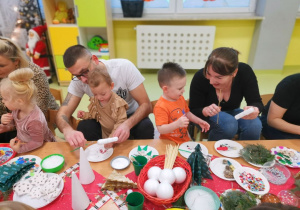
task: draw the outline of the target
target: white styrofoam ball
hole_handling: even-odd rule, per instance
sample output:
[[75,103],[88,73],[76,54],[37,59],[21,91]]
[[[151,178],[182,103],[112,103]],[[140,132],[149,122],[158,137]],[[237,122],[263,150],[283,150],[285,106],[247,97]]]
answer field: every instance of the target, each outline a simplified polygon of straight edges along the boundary
[[157,192],[156,193],[158,198],[163,199],[168,199],[172,198],[174,194],[174,190],[172,186],[172,185],[167,182],[164,182],[160,183],[157,189]]
[[154,179],[158,180],[159,176],[161,172],[161,168],[158,167],[158,166],[154,166],[150,168],[147,173],[148,179]]
[[175,181],[176,178],[174,173],[172,169],[163,169],[160,174],[159,177],[159,181],[162,182],[167,182],[172,185]]
[[159,182],[155,179],[148,179],[144,184],[144,189],[148,194],[152,196],[156,196],[157,189],[159,185]]
[[183,168],[179,167],[175,167],[174,169],[173,167],[173,172],[174,172],[176,179],[175,178],[175,183],[179,184],[184,182],[186,178],[186,172]]

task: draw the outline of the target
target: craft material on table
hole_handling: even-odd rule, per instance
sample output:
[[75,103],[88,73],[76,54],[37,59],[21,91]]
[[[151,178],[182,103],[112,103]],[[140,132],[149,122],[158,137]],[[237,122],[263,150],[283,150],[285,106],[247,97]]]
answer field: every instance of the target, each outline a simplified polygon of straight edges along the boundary
[[178,154],[178,149],[179,145],[174,146],[174,147],[171,145],[167,145],[166,148],[165,160],[164,165],[164,169],[173,169],[173,166],[176,158]]
[[287,167],[281,164],[271,161],[273,162],[268,162],[264,164],[260,171],[268,180],[270,182],[274,184],[280,185],[285,184],[290,177],[291,174]]
[[199,144],[195,147],[195,151],[188,157],[187,161],[191,168],[192,172],[192,185],[194,184],[201,185],[203,178],[213,179],[212,178],[211,173],[208,169],[208,165],[210,165],[206,162],[207,160],[202,153],[200,145]]
[[270,185],[267,179],[258,171],[254,169],[247,167],[241,167],[234,170],[234,177],[237,183],[246,190],[251,192],[252,193],[256,194],[261,195],[268,193],[270,189]]
[[53,201],[59,196],[62,191],[64,187],[64,183],[62,179],[59,175],[52,173],[44,173],[40,172],[40,173],[30,178],[18,183],[14,188],[14,193],[13,200],[21,202],[26,204],[34,208],[39,208],[43,207],[47,205]]
[[0,144],[0,166],[4,164],[14,157],[17,153],[10,147],[8,143],[3,143],[5,144]]
[[11,189],[13,185],[17,182],[32,168],[35,163],[36,162],[24,162],[24,163],[16,165],[14,164],[5,164],[1,166],[0,167],[0,191],[5,192]]
[[[234,158],[239,157],[240,157],[240,150],[243,149],[243,146],[239,143],[235,141],[226,139],[221,139],[223,140],[216,141],[214,145],[215,150],[220,154],[226,157]],[[226,149],[219,149],[221,148],[228,148]]]
[[113,171],[109,176],[110,177],[106,178],[106,182],[102,185],[102,189],[105,189],[113,191],[116,189],[133,188],[137,188],[137,184],[133,182],[133,181],[121,174],[114,170]]
[[[221,96],[222,92],[222,89],[220,89],[218,100],[218,107],[221,109],[220,105],[221,101],[222,94]],[[219,113],[218,111],[217,119],[217,123],[218,125],[219,117]]]
[[300,153],[297,151],[293,149],[282,146],[278,146],[271,149],[271,154],[275,155],[275,160],[282,164],[292,168],[300,168]]
[[260,201],[259,199],[256,199],[255,195],[250,192],[238,189],[227,189],[229,190],[225,190],[225,192],[220,195],[221,206],[222,210],[233,210],[237,208],[242,209],[248,209],[257,205],[261,202]]
[[218,210],[220,206],[220,200],[214,191],[206,187],[200,186],[193,186],[187,190],[184,196],[184,198],[185,202],[189,209],[194,210],[202,209],[209,210]]
[[[230,181],[234,181],[233,173],[234,169],[241,167],[240,163],[232,159],[228,158],[214,158],[216,159],[212,160],[209,166],[212,172],[217,176],[222,179]],[[225,176],[225,170],[227,166],[230,168],[234,168],[231,170],[232,176],[229,177],[231,178]],[[223,162],[225,161],[226,163]]]
[[112,143],[118,141],[118,137],[111,137],[113,138],[99,139],[97,142],[97,144],[107,144]]
[[124,156],[116,156],[118,157],[114,157],[111,161],[110,164],[112,168],[119,170],[124,169],[128,167],[130,163],[130,159]]
[[46,157],[42,160],[41,164],[43,171],[48,172],[54,173],[60,170],[64,165],[64,157],[60,154],[53,154]]
[[289,190],[284,190],[280,191],[277,195],[280,200],[282,204],[287,205],[295,206],[298,207],[299,203],[299,199],[294,193]]
[[206,146],[202,144],[197,142],[193,142],[189,141],[189,142],[182,143],[179,147],[179,152],[183,157],[187,158],[189,157],[191,153],[195,151],[195,147],[198,145],[200,145],[202,153],[203,153],[203,155],[207,156],[208,154],[208,150]]
[[244,112],[238,113],[240,114],[235,115],[235,119],[237,120],[243,117],[252,113],[253,111],[254,113],[254,108],[252,107],[248,109],[243,111]]
[[24,174],[20,180],[26,179],[31,177],[40,172],[42,168],[41,167],[41,158],[37,156],[33,155],[25,155],[23,156],[19,156],[14,158],[10,160],[7,164],[11,164],[18,165],[28,162],[28,163],[33,162],[35,163],[29,171],[25,174]]
[[260,144],[247,144],[240,152],[241,157],[250,164],[257,167],[261,167],[267,162],[269,162],[274,161],[275,157],[276,156],[272,155],[270,151],[264,146]]
[[[76,172],[79,177],[78,173],[80,169],[79,164],[80,163],[76,163],[76,164],[72,166],[63,172],[59,174],[62,178],[64,183],[64,188],[60,196],[48,205],[42,208],[39,209],[42,210],[48,210],[67,209],[71,209],[72,199],[72,193],[71,195],[72,187],[72,172]],[[106,202],[110,200],[110,197],[105,193],[107,192],[99,190],[99,188],[98,184],[106,182],[105,181],[105,177],[104,177],[100,174],[94,171],[93,171],[95,175],[95,179],[93,183],[92,184],[82,185],[89,198],[90,202],[90,204],[88,208],[87,209],[91,210],[100,209]]]
[[138,147],[133,148],[129,153],[129,157],[131,160],[131,156],[137,156],[139,155],[144,156],[149,160],[158,155],[159,155],[158,151],[153,147],[146,145],[144,146],[138,145]]
[[88,161],[93,162],[100,162],[105,160],[109,158],[113,153],[113,148],[105,149],[103,144],[99,145],[100,144],[94,144],[90,146],[85,150],[85,151]]

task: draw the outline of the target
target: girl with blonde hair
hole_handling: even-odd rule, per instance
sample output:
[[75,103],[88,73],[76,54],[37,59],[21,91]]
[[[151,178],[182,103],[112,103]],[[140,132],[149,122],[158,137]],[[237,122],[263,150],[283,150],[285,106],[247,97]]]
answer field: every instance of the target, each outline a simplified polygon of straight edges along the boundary
[[19,153],[27,152],[35,149],[41,146],[44,141],[56,141],[52,133],[47,126],[47,122],[43,113],[40,108],[36,105],[36,101],[37,89],[32,79],[34,73],[31,69],[27,68],[21,68],[10,73],[7,78],[3,79],[0,84],[0,90],[2,98],[2,101],[7,108],[13,112],[2,115],[1,120],[1,124],[7,125],[12,124],[16,126],[17,133],[17,137],[10,140],[10,145],[13,150]]
[[[38,88],[36,97],[36,101],[37,105],[42,111],[46,115],[48,109],[52,109],[57,110],[59,107],[54,98],[50,92],[49,87],[48,80],[44,72],[40,67],[33,63],[28,60],[24,52],[20,48],[20,47],[11,40],[7,38],[0,36],[0,81],[8,76],[12,72],[20,68],[29,68],[33,70],[34,75],[32,79],[37,88]],[[6,143],[16,136],[15,126],[10,125],[6,125],[0,124],[0,143]],[[1,94],[0,96],[0,117],[9,111],[7,109],[1,100]]]

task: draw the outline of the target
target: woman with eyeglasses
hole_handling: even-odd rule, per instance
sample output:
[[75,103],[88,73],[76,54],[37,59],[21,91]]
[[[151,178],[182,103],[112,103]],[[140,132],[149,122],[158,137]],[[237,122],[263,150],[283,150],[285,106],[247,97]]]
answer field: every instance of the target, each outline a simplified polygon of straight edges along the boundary
[[[22,51],[19,46],[9,39],[4,37],[0,37],[0,81],[5,78],[13,71],[19,68],[29,68],[33,70],[34,74],[33,80],[35,85],[37,86],[37,105],[43,112],[46,116],[48,109],[53,109],[57,110],[59,107],[54,98],[50,92],[47,78],[44,72],[40,67],[35,64],[30,62]],[[0,142],[5,143],[9,142],[12,138],[16,137],[16,131],[14,126],[0,124]],[[5,106],[2,101],[2,97],[0,94],[0,116],[9,112],[11,112]]]
[[[259,140],[262,127],[261,122],[258,117],[263,108],[256,77],[251,67],[244,63],[239,62],[238,59],[239,52],[233,48],[221,47],[212,51],[207,60],[204,68],[195,73],[190,86],[190,100],[189,105],[191,112],[202,119],[205,119],[210,125],[208,140],[214,141],[222,139],[232,139],[237,133],[239,136],[239,140]],[[253,112],[237,120],[234,116],[245,110],[249,109],[253,108]],[[247,105],[242,109],[240,108],[241,102],[245,98]]]

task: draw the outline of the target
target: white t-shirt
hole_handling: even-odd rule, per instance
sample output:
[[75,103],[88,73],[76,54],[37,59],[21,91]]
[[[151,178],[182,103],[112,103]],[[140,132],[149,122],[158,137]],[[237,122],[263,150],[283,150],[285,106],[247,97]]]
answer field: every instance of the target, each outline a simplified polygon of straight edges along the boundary
[[[124,59],[113,59],[109,60],[100,60],[105,66],[114,83],[113,91],[122,98],[128,103],[129,109],[127,110],[127,114],[133,114],[138,107],[138,103],[134,100],[129,91],[134,89],[144,82],[145,78],[141,75],[140,71],[136,68],[134,64],[128,60]],[[80,81],[74,81],[72,80],[68,88],[68,92],[72,94],[81,98],[85,93],[91,97],[93,96],[90,87],[86,84]]]

